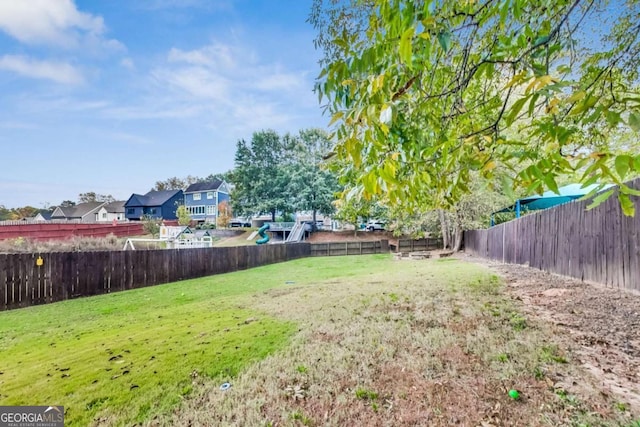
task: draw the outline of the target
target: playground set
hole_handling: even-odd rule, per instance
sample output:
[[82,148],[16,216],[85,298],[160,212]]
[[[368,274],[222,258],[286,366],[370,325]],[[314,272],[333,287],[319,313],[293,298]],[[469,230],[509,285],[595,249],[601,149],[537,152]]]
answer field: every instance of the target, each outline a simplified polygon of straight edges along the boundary
[[206,231],[200,235],[186,226],[166,226],[162,225],[159,231],[159,238],[155,239],[145,238],[129,238],[125,243],[123,250],[131,249],[136,251],[135,243],[152,243],[167,249],[203,248],[213,247],[213,239]]

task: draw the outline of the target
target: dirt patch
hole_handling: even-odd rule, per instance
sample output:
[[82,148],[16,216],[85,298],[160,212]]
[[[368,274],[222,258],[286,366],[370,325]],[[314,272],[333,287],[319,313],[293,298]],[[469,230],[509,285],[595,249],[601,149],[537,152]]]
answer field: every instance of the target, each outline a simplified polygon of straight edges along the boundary
[[558,330],[557,337],[563,340],[573,354],[573,358],[596,378],[603,394],[612,395],[621,402],[620,406],[627,406],[635,413],[640,413],[640,296],[630,292],[587,283],[524,266],[504,264],[472,257],[464,254],[460,258],[485,265],[502,276],[507,286],[507,292],[520,302],[521,309],[529,316],[552,322]]

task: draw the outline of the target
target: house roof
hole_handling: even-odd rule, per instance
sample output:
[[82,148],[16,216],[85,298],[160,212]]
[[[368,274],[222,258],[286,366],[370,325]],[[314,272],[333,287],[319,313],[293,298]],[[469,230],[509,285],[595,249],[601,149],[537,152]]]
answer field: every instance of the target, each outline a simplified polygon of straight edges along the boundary
[[52,212],[48,211],[41,211],[33,218],[36,218],[39,214],[44,220],[48,220],[47,221],[51,219]]
[[[584,187],[580,184],[570,184],[559,188],[559,194],[550,190],[545,192],[541,195],[533,195],[519,199],[512,205],[493,213],[514,212],[518,200],[522,209],[527,210],[542,210],[580,198],[599,188],[600,184],[594,184]],[[613,184],[601,186],[600,191],[612,187]]]
[[124,213],[125,209],[124,206],[126,202],[127,201],[114,201],[104,206],[105,210],[109,213]]
[[64,217],[69,218],[81,218],[92,212],[105,204],[104,202],[88,202],[84,203],[80,203],[76,205],[67,207],[58,207],[53,213],[60,211]]
[[188,193],[204,191],[211,191],[216,190],[223,184],[222,180],[217,179],[209,182],[199,182],[189,185],[185,191],[185,193]]
[[158,191],[152,190],[144,195],[136,194],[134,193],[124,205],[125,207],[140,206],[148,207],[151,206],[160,206],[162,205],[179,193],[182,193],[182,190],[168,190]]

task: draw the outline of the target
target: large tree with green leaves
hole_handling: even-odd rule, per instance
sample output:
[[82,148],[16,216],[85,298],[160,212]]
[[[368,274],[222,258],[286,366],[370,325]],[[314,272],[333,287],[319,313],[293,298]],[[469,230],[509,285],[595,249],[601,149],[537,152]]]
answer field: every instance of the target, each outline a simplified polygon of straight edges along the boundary
[[289,135],[285,136],[287,142],[290,159],[288,169],[294,203],[297,210],[309,210],[313,212],[313,219],[315,224],[317,212],[325,215],[331,215],[335,210],[334,202],[336,198],[336,194],[341,189],[335,173],[325,164],[324,157],[331,151],[333,144],[326,132],[320,129],[308,129],[300,131],[298,135],[293,136]]
[[286,167],[288,163],[287,152],[285,148],[285,140],[272,130],[265,130],[253,133],[251,141],[239,140],[237,144],[235,159],[235,168],[230,176],[234,187],[231,197],[234,212],[243,215],[249,214],[268,213],[272,215],[272,221],[275,221],[276,212],[292,213],[294,207],[289,186],[290,178]]
[[[404,205],[407,209],[454,208],[476,175],[493,181],[499,174],[508,185],[530,191],[556,190],[559,177],[576,174],[583,184],[612,182],[621,186],[618,197],[625,214],[633,215],[636,191],[624,185],[624,181],[640,172],[637,138],[628,138],[628,132],[640,132],[640,95],[638,87],[638,63],[640,56],[640,6],[637,1],[573,0],[468,0],[454,1],[426,0],[315,0],[310,20],[320,32],[316,41],[325,53],[316,89],[330,115],[337,142],[334,151],[346,175],[357,173],[352,193],[366,198],[379,197],[391,205]],[[610,192],[593,199],[598,203]],[[619,143],[618,135],[630,143]]]

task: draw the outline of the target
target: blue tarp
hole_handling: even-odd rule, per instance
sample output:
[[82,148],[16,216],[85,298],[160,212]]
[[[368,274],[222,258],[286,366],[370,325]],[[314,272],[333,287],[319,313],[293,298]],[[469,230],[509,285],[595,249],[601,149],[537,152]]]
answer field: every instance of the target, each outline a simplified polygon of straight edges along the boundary
[[[521,210],[538,210],[547,209],[557,205],[563,204],[582,197],[586,195],[595,189],[598,188],[599,184],[594,184],[584,187],[580,184],[570,184],[559,188],[559,194],[549,190],[540,195],[534,195],[519,199],[512,205],[501,210],[492,213],[492,226],[493,224],[493,214],[511,212],[515,212],[518,218]],[[601,190],[614,186],[611,184],[603,186]]]

